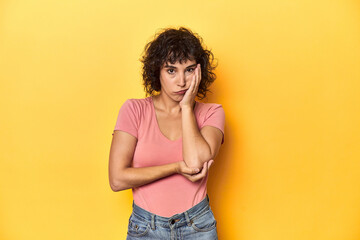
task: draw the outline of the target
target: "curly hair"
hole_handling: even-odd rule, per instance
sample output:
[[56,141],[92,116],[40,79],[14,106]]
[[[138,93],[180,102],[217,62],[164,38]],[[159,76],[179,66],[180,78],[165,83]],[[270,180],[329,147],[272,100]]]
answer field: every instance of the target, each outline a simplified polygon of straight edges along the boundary
[[160,92],[161,88],[160,77],[160,71],[164,63],[169,62],[173,64],[178,61],[180,64],[189,60],[194,60],[201,65],[201,81],[199,85],[197,96],[200,99],[205,98],[208,91],[210,86],[216,79],[216,74],[212,71],[217,67],[214,63],[214,57],[213,53],[202,46],[203,40],[199,35],[184,27],[180,27],[179,29],[173,28],[167,28],[156,34],[153,41],[146,44],[142,58],[140,60],[143,64],[142,72],[144,89],[147,95],[145,96],[154,95],[154,92]]

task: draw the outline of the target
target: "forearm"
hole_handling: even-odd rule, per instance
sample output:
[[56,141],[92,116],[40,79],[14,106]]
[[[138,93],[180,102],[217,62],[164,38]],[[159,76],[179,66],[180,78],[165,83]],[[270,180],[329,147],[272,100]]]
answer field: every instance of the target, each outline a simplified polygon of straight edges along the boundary
[[186,163],[189,167],[193,167],[200,168],[202,167],[203,163],[210,160],[212,155],[210,147],[204,138],[201,134],[198,128],[196,120],[193,109],[190,107],[182,107],[182,128],[183,158]]
[[178,162],[173,163],[156,166],[137,168],[131,167],[123,169],[119,175],[118,179],[117,179],[114,187],[113,188],[114,191],[119,191],[135,187],[138,187],[150,183],[154,181],[171,175],[177,173],[178,166]]

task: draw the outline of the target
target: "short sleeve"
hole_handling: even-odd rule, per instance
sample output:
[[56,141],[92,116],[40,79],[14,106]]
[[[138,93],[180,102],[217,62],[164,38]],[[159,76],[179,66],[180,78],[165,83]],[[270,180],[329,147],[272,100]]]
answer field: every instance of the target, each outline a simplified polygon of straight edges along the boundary
[[119,130],[124,131],[132,135],[137,138],[138,138],[139,115],[138,108],[136,108],[135,103],[130,99],[129,99],[124,102],[119,111],[117,119],[114,130]]
[[224,137],[225,117],[225,113],[223,108],[221,104],[213,104],[208,110],[205,116],[205,119],[202,125],[202,127],[207,126],[212,126],[218,128],[223,134],[223,136],[221,144],[225,143],[224,142]]

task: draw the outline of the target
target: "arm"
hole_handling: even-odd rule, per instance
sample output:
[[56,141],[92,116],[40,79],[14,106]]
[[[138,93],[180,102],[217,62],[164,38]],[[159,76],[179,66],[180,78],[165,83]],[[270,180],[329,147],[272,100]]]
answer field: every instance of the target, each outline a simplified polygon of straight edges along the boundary
[[[113,191],[119,191],[144,185],[159,179],[178,173],[182,174],[190,180],[193,179],[197,180],[204,176],[203,171],[197,174],[196,174],[199,170],[189,168],[185,164],[181,163],[184,161],[157,166],[138,168],[131,167],[134,152],[137,141],[137,139],[129,133],[121,131],[115,131],[112,140],[109,159],[109,178],[110,186]],[[183,174],[189,174],[187,176]]]
[[215,159],[220,147],[222,138],[222,132],[218,129],[214,127],[210,126],[205,126],[199,131],[194,113],[192,108],[187,107],[183,107],[182,110],[183,142],[183,156],[184,160],[189,167],[201,168],[204,163],[212,159]]
[[182,110],[182,114],[183,158],[186,163],[189,167],[193,167],[200,168],[206,162],[210,160],[215,158],[218,152],[221,145],[222,136],[222,132],[218,128],[210,126],[205,126],[199,131],[196,120],[193,108],[195,101],[195,97],[198,91],[198,87],[200,83],[201,79],[201,69],[199,64],[194,72],[194,76],[191,83],[189,88],[185,94],[182,101],[179,103]]

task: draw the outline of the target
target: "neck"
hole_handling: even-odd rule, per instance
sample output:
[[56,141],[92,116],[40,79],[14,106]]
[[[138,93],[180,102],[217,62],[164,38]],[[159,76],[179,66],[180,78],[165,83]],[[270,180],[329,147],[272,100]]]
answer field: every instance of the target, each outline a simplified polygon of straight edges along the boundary
[[154,105],[156,104],[156,107],[162,111],[172,115],[181,113],[181,108],[178,101],[175,101],[164,94],[160,93],[160,94],[156,96],[152,96],[152,99],[155,104]]

